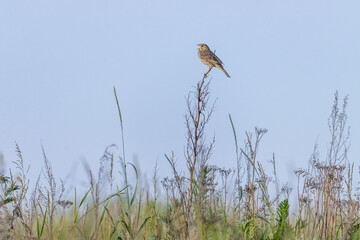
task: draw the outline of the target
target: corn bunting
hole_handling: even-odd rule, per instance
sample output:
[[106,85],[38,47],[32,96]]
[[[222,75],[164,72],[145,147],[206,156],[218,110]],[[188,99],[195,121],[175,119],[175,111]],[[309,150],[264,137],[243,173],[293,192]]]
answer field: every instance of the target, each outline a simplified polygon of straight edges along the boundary
[[213,66],[221,70],[225,73],[226,76],[230,78],[229,74],[227,73],[223,67],[223,63],[222,62],[210,49],[206,44],[198,44],[199,48],[198,49],[198,56],[200,59],[202,63],[209,67],[209,69],[204,75],[204,77],[209,73]]

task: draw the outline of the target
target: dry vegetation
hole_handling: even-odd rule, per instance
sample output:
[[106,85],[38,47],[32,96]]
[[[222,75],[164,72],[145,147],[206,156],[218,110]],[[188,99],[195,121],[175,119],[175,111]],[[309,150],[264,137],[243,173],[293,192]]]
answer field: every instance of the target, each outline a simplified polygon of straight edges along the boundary
[[[16,144],[17,159],[14,163],[16,170],[10,170],[9,176],[0,175],[1,192],[0,197],[0,239],[200,239],[359,239],[359,196],[353,182],[354,164],[348,161],[347,156],[349,145],[349,130],[346,123],[347,97],[340,105],[337,92],[329,120],[329,129],[331,136],[326,157],[320,160],[317,143],[309,160],[307,169],[297,169],[294,174],[298,181],[297,189],[293,190],[286,185],[281,185],[277,177],[275,155],[271,162],[273,169],[271,174],[265,172],[263,165],[264,161],[257,158],[260,143],[267,130],[258,128],[252,133],[246,132],[243,146],[239,145],[234,124],[229,114],[230,123],[234,134],[236,157],[234,161],[234,169],[226,169],[208,164],[214,147],[215,138],[206,141],[206,127],[214,110],[214,104],[210,102],[209,82],[204,78],[189,92],[185,117],[186,129],[186,143],[184,160],[187,167],[186,171],[179,171],[176,165],[175,153],[164,155],[172,170],[170,176],[160,179],[156,165],[149,188],[140,182],[136,167],[126,161],[122,120],[119,104],[114,90],[119,113],[122,139],[122,148],[120,152],[113,145],[108,147],[100,161],[100,167],[96,176],[89,170],[90,181],[88,191],[79,195],[75,187],[72,194],[65,194],[65,184],[55,179],[51,165],[43,148],[44,170],[35,181],[31,190],[28,175],[29,167],[25,164],[20,147]],[[115,180],[115,167],[121,165],[121,182]],[[128,177],[129,171],[135,173],[137,181],[129,184]],[[289,204],[295,205],[296,213],[289,214]],[[289,195],[297,195],[297,202],[288,201]],[[65,199],[65,195],[74,196],[70,199]],[[116,151],[121,153],[121,157],[116,157]]]

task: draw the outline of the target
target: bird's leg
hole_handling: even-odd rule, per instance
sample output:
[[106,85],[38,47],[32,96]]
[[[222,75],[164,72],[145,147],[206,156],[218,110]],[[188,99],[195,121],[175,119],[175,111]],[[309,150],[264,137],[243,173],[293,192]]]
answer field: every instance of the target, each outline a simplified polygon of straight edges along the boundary
[[209,67],[209,69],[204,75],[205,78],[210,71],[211,71],[212,67]]

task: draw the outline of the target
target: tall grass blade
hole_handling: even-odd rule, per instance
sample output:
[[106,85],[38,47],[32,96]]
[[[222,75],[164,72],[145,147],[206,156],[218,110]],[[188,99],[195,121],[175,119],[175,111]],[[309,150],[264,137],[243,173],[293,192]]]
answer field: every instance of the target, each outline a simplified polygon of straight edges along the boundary
[[103,220],[105,213],[106,210],[109,203],[109,201],[107,201],[103,208],[103,210],[98,224],[98,228],[100,226]]

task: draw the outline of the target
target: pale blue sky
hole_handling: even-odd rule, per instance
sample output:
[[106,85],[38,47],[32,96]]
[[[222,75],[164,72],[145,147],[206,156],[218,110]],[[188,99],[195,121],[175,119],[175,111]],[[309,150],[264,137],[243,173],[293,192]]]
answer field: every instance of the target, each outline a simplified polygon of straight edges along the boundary
[[186,94],[207,69],[197,58],[197,43],[207,43],[224,62],[230,79],[217,69],[212,70],[212,99],[218,98],[217,107],[208,129],[209,138],[215,133],[216,145],[211,163],[234,168],[236,163],[233,135],[227,115],[231,113],[240,139],[244,139],[244,132],[256,126],[269,129],[261,145],[259,159],[265,165],[275,151],[282,180],[295,182],[292,170],[298,167],[305,167],[317,137],[321,148],[325,150],[328,137],[327,119],[330,113],[334,92],[338,89],[341,97],[349,93],[350,98],[348,110],[352,144],[349,155],[351,161],[358,161],[360,154],[360,82],[360,1],[311,0],[181,1],[84,1],[80,0],[48,1],[35,1],[1,0],[0,5],[0,147],[9,168],[16,157],[14,141],[21,146],[26,163],[31,164],[31,171],[36,177],[42,166],[41,142],[53,166],[56,178],[63,177],[70,172],[76,172],[79,180],[85,176],[80,161],[85,158],[94,170],[106,146],[113,143],[121,145],[120,127],[112,88],[116,85],[124,120],[126,152],[129,160],[136,154],[142,171],[148,171],[150,175],[157,159],[161,175],[170,175],[170,169],[162,154],[174,151],[180,167],[185,166],[183,158],[185,139],[184,113]]

